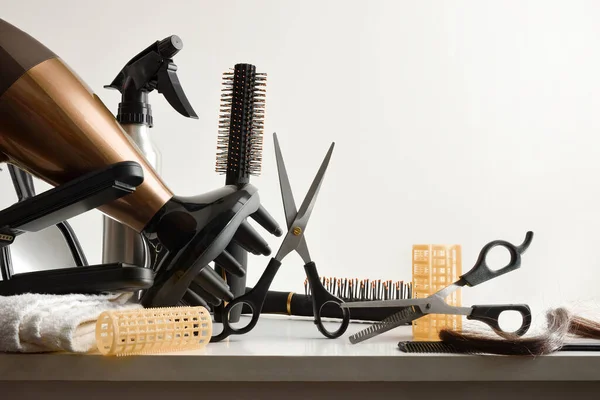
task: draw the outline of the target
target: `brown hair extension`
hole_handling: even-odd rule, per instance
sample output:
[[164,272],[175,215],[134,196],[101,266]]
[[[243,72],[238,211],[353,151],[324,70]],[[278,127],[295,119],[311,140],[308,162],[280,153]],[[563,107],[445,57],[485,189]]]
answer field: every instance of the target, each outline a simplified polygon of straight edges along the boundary
[[573,315],[570,321],[569,332],[571,334],[578,337],[592,339],[600,339],[600,323],[592,320],[588,319],[575,315]]
[[[515,335],[503,335],[503,340],[484,333],[473,331],[464,331],[442,330],[439,335],[442,342],[452,345],[460,352],[473,353],[483,353],[503,355],[543,355],[557,351],[563,344],[570,331],[571,315],[565,308],[558,308],[547,313],[547,331],[541,335],[528,338],[522,338]],[[585,329],[588,325],[585,320],[580,318],[581,322],[578,326],[581,331],[592,332]],[[599,324],[595,324],[596,338],[600,338]]]

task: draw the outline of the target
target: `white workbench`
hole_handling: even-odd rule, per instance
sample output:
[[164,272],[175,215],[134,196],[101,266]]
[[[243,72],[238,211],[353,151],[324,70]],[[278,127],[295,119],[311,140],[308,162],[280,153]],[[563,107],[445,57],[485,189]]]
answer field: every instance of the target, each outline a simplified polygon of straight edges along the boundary
[[96,355],[45,354],[35,355],[0,354],[0,388],[32,396],[53,393],[60,399],[86,391],[86,400],[95,393],[105,399],[108,391],[114,394],[127,390],[127,399],[162,397],[177,392],[177,399],[198,398],[199,394],[224,395],[234,398],[261,398],[259,394],[268,393],[274,398],[316,398],[345,393],[344,399],[371,398],[378,393],[393,393],[395,397],[434,394],[452,398],[468,398],[485,394],[485,398],[505,397],[524,398],[541,391],[550,395],[572,397],[580,389],[600,396],[600,353],[562,353],[536,358],[426,354],[404,354],[397,347],[398,340],[410,340],[410,327],[402,327],[356,345],[349,344],[348,335],[368,325],[354,322],[342,338],[334,340],[323,338],[311,321],[280,317],[263,316],[254,331],[242,336],[234,336],[225,341],[211,344],[199,351],[115,358]]

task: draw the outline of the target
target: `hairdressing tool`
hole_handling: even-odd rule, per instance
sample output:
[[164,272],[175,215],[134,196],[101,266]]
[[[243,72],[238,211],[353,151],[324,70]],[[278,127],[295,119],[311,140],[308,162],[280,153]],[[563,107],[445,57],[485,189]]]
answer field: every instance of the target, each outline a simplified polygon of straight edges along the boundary
[[[369,301],[399,299],[409,298],[411,283],[401,281],[381,280],[331,278],[321,277],[321,284],[330,293],[344,301]],[[290,292],[268,291],[261,313],[266,314],[285,314],[295,316],[314,316],[311,289],[306,278],[304,285],[304,294]],[[381,321],[392,313],[400,311],[402,307],[388,309],[380,308],[353,309],[351,317],[352,320],[361,321]],[[339,308],[336,304],[326,304],[321,311],[321,317],[336,318],[340,315]],[[242,307],[242,314],[251,314],[252,310],[247,304]],[[246,288],[247,293],[253,288]]]
[[[402,352],[409,353],[443,353],[466,354],[471,354],[475,355],[480,354],[487,354],[475,351],[471,351],[457,348],[451,344],[438,341],[402,341],[397,344],[399,348]],[[566,344],[560,347],[557,351],[600,351],[600,344],[594,343],[572,343],[570,344]]]
[[[155,89],[164,96],[171,106],[183,116],[198,119],[197,115],[191,106],[183,90],[176,73],[177,67],[172,59],[184,46],[179,36],[173,35],[159,41],[157,41],[132,58],[124,67],[110,85],[106,85],[105,88],[118,90],[122,95],[116,119],[137,146],[140,152],[156,172],[160,175],[161,165],[160,153],[150,138],[150,130],[154,122],[151,107],[148,101],[149,94]],[[103,258],[104,263],[124,262],[135,265],[150,267],[149,246],[136,231],[108,217],[104,217]],[[215,280],[206,267],[200,271],[198,277],[201,286],[212,295],[231,300],[233,295],[226,284],[219,278]],[[245,271],[233,264],[233,275],[243,275]]]
[[[164,183],[101,100],[74,72],[64,61],[34,38],[0,18],[0,161],[13,164],[53,186],[61,185],[84,175],[123,161],[134,161],[142,168],[144,179],[134,192],[111,202],[101,204],[98,209],[106,215],[142,234],[150,249],[150,264],[155,272],[154,285],[142,294],[141,302],[145,307],[174,306],[182,299],[192,281],[203,269],[220,256],[225,260],[231,259],[222,253],[233,239],[263,255],[270,255],[270,249],[258,233],[248,234],[245,223],[250,216],[271,233],[276,223],[261,205],[257,189],[249,184],[240,186],[228,185],[202,195],[185,197],[174,195]],[[227,287],[223,280],[222,284],[223,293]],[[231,266],[222,262],[224,269]]]
[[[448,282],[455,282],[462,273],[461,245],[443,245],[426,244],[412,246],[412,278],[415,289],[415,298],[425,298],[444,288]],[[462,329],[462,316],[458,315],[438,314],[430,314],[416,320],[412,324],[413,340],[438,340],[439,330],[447,328],[457,330]],[[444,299],[449,306],[461,307],[461,291],[456,291]]]
[[[336,296],[345,301],[359,300],[363,301],[386,300],[411,298],[412,290],[412,282],[403,283],[404,281],[381,280],[381,279],[371,281],[367,279],[360,280],[356,278],[351,279],[343,278],[338,278],[320,277],[321,284],[326,288],[328,292]],[[311,295],[312,291],[309,280],[305,279],[304,283],[305,295]]]
[[[312,289],[312,297],[314,321],[319,331],[328,338],[337,338],[345,332],[348,326],[350,315],[347,310],[341,309],[338,317],[342,319],[341,325],[337,331],[331,332],[326,329],[321,320],[321,314],[326,304],[341,304],[342,300],[328,292],[321,283],[315,263],[311,259],[305,239],[305,229],[312,212],[314,205],[334,148],[333,142],[320,168],[298,212],[297,210],[276,133],[274,136],[274,142],[282,199],[287,223],[288,231],[275,257],[271,259],[265,270],[252,290],[228,303],[222,312],[223,331],[210,340],[215,341],[220,341],[231,335],[240,335],[251,331],[257,323],[271,284],[281,265],[284,258],[293,251],[297,252],[305,263],[304,268]],[[241,309],[245,303],[252,311],[252,316],[249,324],[240,329],[232,327],[228,319],[229,311],[237,306]]]
[[153,283],[153,275],[151,270],[122,263],[113,263],[88,266],[56,269],[14,274],[7,280],[0,281],[0,296],[7,296],[28,293],[55,294],[99,294],[113,292],[132,292],[149,288]]
[[188,288],[182,299],[179,304],[181,306],[201,306],[210,309],[209,304],[201,297],[192,290],[193,289]]
[[0,211],[0,231],[3,235],[0,239],[0,246],[12,244],[16,236],[28,231],[33,232],[41,230],[108,202],[124,197],[134,192],[144,179],[141,167],[135,162],[121,162],[104,169],[89,173],[62,185],[16,203],[4,210]]
[[[8,168],[17,196],[19,202],[23,201],[36,195],[35,188],[32,176],[28,173],[13,165],[8,165]],[[76,266],[84,266],[88,265],[87,259],[79,241],[71,225],[66,221],[61,221],[56,225],[63,236],[68,246]]]
[[223,284],[223,280],[221,278],[211,267],[205,269],[194,278],[192,282],[196,286],[204,289],[206,292],[215,297],[216,300],[220,302],[220,298],[228,301],[233,300],[234,294],[230,291],[228,286]]
[[[139,186],[143,179],[142,168],[136,162],[122,162],[99,171],[91,173],[32,197],[25,198],[7,209],[0,211],[0,247],[8,247],[18,236],[28,232],[36,232],[61,222],[98,206],[130,194]],[[12,263],[9,251],[4,251],[0,265],[3,279],[0,283],[0,295],[11,295],[25,293],[42,293],[55,294],[78,293],[98,293],[112,291],[129,291],[149,288],[153,282],[153,275],[151,271],[142,268],[119,264],[99,265],[15,274],[12,273]]]
[[[152,141],[150,131],[154,124],[151,106],[148,100],[149,94],[155,89],[162,94],[171,106],[183,116],[198,119],[197,115],[192,108],[183,90],[176,73],[177,67],[172,59],[184,46],[179,36],[173,35],[155,42],[128,61],[110,85],[106,85],[105,88],[118,90],[121,94],[121,100],[116,118],[125,131],[137,146],[140,152],[159,176],[161,172],[161,161],[160,152]],[[123,262],[139,266],[150,267],[149,248],[138,232],[106,216],[103,219],[103,263]]]
[[212,322],[208,310],[203,307],[177,307],[173,308],[159,308],[107,311],[103,312],[98,318],[95,331],[97,347],[101,354],[120,356],[142,354],[151,354],[176,351],[201,349],[208,344],[212,333]]
[[[497,334],[506,334],[499,325],[498,321],[500,314],[506,311],[518,311],[522,317],[521,327],[512,334],[523,336],[529,329],[532,317],[529,306],[523,304],[505,305],[477,305],[469,307],[457,307],[449,306],[444,299],[464,286],[472,287],[517,269],[521,266],[521,254],[527,250],[533,238],[533,232],[529,231],[526,235],[524,242],[518,247],[508,242],[501,240],[492,241],[483,247],[473,268],[461,276],[460,279],[432,295],[421,299],[394,300],[367,302],[350,302],[341,304],[341,308],[374,307],[405,307],[404,309],[373,325],[349,337],[350,342],[356,344],[399,326],[415,320],[429,314],[441,314],[464,315],[470,320],[477,320],[489,325]],[[491,270],[487,264],[486,258],[490,250],[498,246],[506,248],[512,257],[506,266],[497,270]]]
[[[232,70],[223,74],[223,86],[221,98],[216,160],[216,173],[226,174],[225,185],[239,185],[248,183],[250,176],[260,174],[262,159],[266,74],[256,72],[256,66],[249,64],[236,64]],[[236,275],[226,272],[218,262],[214,266],[218,274],[223,276],[235,297],[241,296],[245,290],[248,250],[233,241],[227,248],[227,252],[232,255],[233,259],[245,274]],[[239,307],[230,311],[229,322],[235,322],[239,321],[241,311]],[[222,306],[218,306],[215,313],[215,321],[220,321]],[[281,236],[280,230],[276,233]]]

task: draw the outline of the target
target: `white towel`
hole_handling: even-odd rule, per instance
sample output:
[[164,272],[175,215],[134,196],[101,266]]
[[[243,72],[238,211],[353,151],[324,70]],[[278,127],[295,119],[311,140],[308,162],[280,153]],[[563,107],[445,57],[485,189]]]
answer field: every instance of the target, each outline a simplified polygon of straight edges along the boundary
[[95,331],[95,324],[102,311],[141,308],[141,305],[127,302],[132,296],[131,292],[119,294],[93,295],[74,294],[70,295],[55,295],[27,294],[12,296],[0,296],[0,352],[25,352],[30,353],[64,351],[82,353],[96,350]]

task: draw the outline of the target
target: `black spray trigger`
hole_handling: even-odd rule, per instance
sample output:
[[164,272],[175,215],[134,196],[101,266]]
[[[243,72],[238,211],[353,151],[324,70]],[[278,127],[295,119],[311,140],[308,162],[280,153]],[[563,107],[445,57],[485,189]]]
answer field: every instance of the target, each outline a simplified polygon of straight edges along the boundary
[[158,72],[157,88],[158,92],[163,94],[163,95],[172,107],[181,114],[186,117],[198,119],[198,117],[188,100],[184,92],[176,73],[178,67],[173,63],[169,62],[162,65]]
[[192,108],[183,90],[176,74],[177,67],[172,58],[183,48],[183,42],[177,35],[171,35],[162,40],[153,43],[130,60],[122,69],[110,85],[106,85],[105,88],[119,90],[122,95],[117,115],[117,121],[122,124],[141,124],[153,127],[152,109],[148,101],[148,94],[156,89],[160,93],[162,93],[170,105],[183,116],[198,119],[197,115]]

